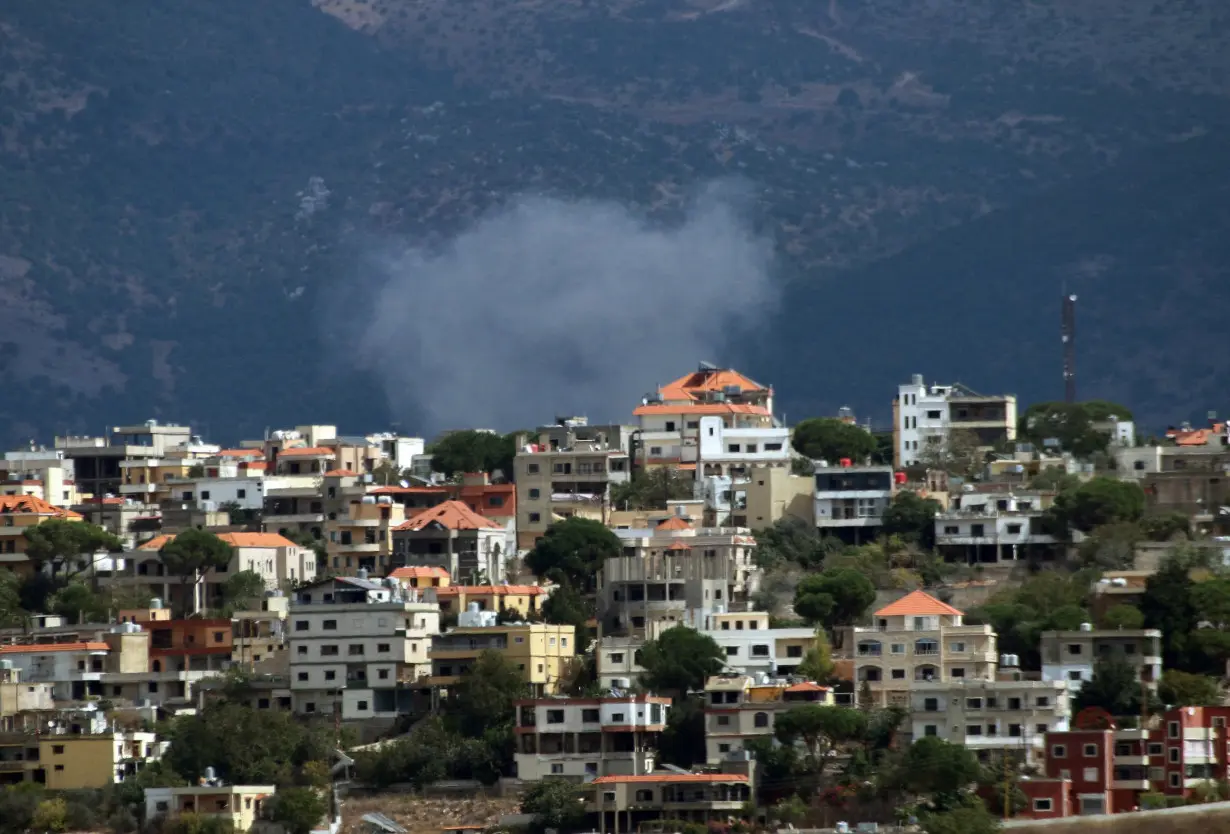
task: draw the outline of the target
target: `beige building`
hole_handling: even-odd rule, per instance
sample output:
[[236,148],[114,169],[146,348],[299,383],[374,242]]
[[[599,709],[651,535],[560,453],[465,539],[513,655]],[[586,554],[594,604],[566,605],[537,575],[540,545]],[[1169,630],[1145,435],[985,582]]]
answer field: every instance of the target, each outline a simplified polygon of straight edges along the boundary
[[0,732],[12,732],[19,723],[15,718],[22,713],[54,710],[53,685],[48,682],[31,683],[24,680],[20,669],[14,667],[13,662],[6,660],[0,660]]
[[807,681],[796,681],[760,676],[725,674],[709,678],[705,684],[705,732],[707,761],[711,766],[738,759],[749,741],[773,737],[776,718],[779,714],[804,705],[832,705],[834,700],[831,688]]
[[1160,682],[1162,670],[1161,631],[1156,629],[1096,629],[1086,622],[1077,631],[1050,631],[1042,633],[1040,640],[1043,679],[1049,681],[1063,681],[1075,694],[1086,681],[1091,679],[1098,661],[1113,660],[1124,661],[1139,669],[1140,680],[1154,690]]
[[517,545],[520,550],[531,549],[552,522],[575,516],[595,519],[607,524],[612,509],[610,491],[613,485],[630,481],[629,453],[600,434],[593,439],[581,439],[571,430],[562,439],[541,431],[536,443],[521,443],[514,461],[517,520]]
[[432,638],[430,657],[432,674],[429,683],[433,686],[447,686],[458,683],[485,651],[497,651],[521,671],[536,696],[555,694],[576,654],[574,626],[537,623],[497,625],[495,611],[467,611],[460,615],[460,626]]
[[278,591],[278,596],[270,596],[262,600],[258,610],[238,611],[233,614],[233,644],[231,661],[234,667],[256,675],[289,675],[289,659],[286,643],[285,627],[289,609],[289,599]]
[[598,815],[598,832],[634,832],[641,824],[663,819],[700,823],[739,816],[753,795],[749,776],[744,773],[690,773],[665,770],[642,775],[616,775],[600,777],[586,785],[586,812]]
[[162,424],[155,420],[148,420],[143,425],[114,427],[106,437],[78,436],[57,436],[54,441],[55,449],[63,452],[64,458],[72,461],[76,486],[82,494],[101,497],[119,494],[124,480],[121,464],[125,461],[162,459],[171,449],[192,445],[193,437],[189,426]]
[[419,512],[392,530],[392,568],[397,569],[411,567],[434,567],[446,570],[450,580],[460,584],[489,584],[502,582],[505,577],[507,534],[504,526],[479,514],[461,501],[451,500]]
[[236,832],[249,832],[261,815],[263,807],[276,793],[275,785],[201,785],[180,787],[149,788],[145,790],[145,820],[153,820],[160,817],[170,819],[185,813],[193,813],[201,816],[222,818],[230,823]]
[[373,574],[385,574],[394,566],[391,560],[394,530],[405,521],[405,508],[387,496],[366,496],[350,500],[344,513],[330,512],[325,524],[326,548],[332,570],[344,574],[352,574],[359,569],[364,569]]
[[524,782],[552,778],[580,782],[600,776],[645,774],[654,770],[658,737],[665,729],[671,699],[630,693],[626,695],[592,698],[556,698],[521,701],[516,704],[516,777]]
[[857,627],[853,629],[853,656],[856,684],[860,689],[866,681],[877,705],[909,707],[911,691],[915,682],[939,682],[993,680],[997,669],[996,636],[990,625],[963,625],[963,612],[921,591],[915,591],[874,613],[873,627]]
[[754,466],[749,469],[746,490],[746,508],[747,526],[754,530],[766,528],[785,518],[795,519],[810,526],[815,525],[815,480],[813,476],[794,475],[789,467],[773,466]]

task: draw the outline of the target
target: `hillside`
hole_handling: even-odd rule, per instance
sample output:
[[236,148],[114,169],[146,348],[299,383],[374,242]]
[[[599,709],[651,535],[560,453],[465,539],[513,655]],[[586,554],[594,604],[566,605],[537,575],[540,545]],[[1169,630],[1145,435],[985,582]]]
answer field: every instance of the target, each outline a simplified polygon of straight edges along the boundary
[[[772,379],[792,416],[845,403],[882,416],[894,381],[915,370],[1042,398],[1057,388],[1057,293],[1063,278],[1080,293],[1083,390],[1131,402],[1146,419],[1162,421],[1216,406],[1210,352],[1226,302],[1225,174],[1214,162],[1227,118],[1229,54],[1220,49],[1230,10],[1216,1],[1028,3],[1009,9],[988,0],[813,2],[798,0],[575,0],[552,3],[484,0],[233,0],[187,5],[154,0],[128,5],[23,0],[0,10],[0,294],[8,315],[0,332],[0,441],[155,417],[188,421],[221,438],[307,418],[361,429],[395,420],[420,429],[416,413],[390,413],[383,365],[350,360],[371,309],[371,240],[439,245],[493,208],[522,193],[616,201],[665,222],[677,218],[691,189],[733,174],[752,184],[756,227],[775,241],[785,302],[756,338],[712,343],[713,356]],[[661,356],[663,373],[700,357]],[[560,373],[605,370],[565,358]],[[563,388],[544,388],[544,409]]]

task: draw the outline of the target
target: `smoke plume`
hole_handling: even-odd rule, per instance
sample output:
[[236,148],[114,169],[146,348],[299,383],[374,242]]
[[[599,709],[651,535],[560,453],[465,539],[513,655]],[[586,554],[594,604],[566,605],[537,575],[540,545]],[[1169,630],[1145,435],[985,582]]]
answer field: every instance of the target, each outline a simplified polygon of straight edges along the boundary
[[747,192],[728,181],[702,188],[675,225],[656,225],[617,203],[526,197],[480,220],[440,248],[401,247],[377,257],[373,304],[358,354],[364,365],[382,375],[393,415],[427,435],[447,428],[480,427],[504,431],[541,425],[557,415],[580,414],[595,422],[628,422],[639,398],[659,384],[690,371],[699,360],[723,361],[733,335],[760,321],[777,296],[770,272],[773,256],[772,242],[755,232],[746,214]]

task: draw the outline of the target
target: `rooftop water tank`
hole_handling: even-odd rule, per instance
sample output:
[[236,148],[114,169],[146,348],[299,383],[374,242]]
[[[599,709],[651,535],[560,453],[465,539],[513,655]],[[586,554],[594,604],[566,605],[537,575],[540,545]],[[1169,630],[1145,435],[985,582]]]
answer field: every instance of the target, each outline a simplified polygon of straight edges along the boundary
[[162,600],[159,598],[154,598],[150,601],[149,608],[152,610],[158,610],[162,608],[163,604]]
[[1093,629],[1092,623],[1084,622],[1080,624],[1079,629],[1082,632],[1091,632]]

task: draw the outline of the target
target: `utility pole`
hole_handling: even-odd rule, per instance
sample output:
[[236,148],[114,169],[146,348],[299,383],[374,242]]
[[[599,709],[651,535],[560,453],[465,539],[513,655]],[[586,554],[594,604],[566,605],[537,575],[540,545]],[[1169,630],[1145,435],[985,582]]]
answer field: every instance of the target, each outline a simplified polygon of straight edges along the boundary
[[1062,323],[1061,327],[1063,350],[1063,374],[1065,389],[1065,402],[1070,405],[1076,402],[1075,335],[1075,307],[1077,296],[1073,293],[1068,293],[1065,288],[1063,299],[1062,310]]

